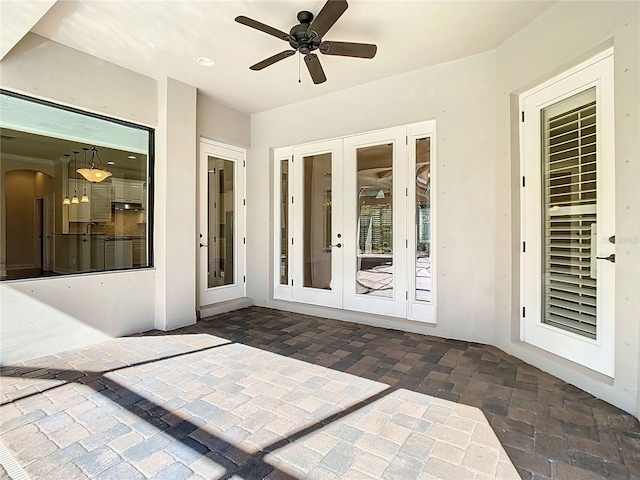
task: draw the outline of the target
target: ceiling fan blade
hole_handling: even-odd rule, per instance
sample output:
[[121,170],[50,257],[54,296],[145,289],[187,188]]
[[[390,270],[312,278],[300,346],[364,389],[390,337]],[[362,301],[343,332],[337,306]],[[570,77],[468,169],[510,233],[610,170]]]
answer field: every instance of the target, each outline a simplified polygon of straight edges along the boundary
[[251,70],[258,71],[263,69],[279,61],[289,57],[297,52],[294,50],[286,50],[255,64],[250,67]]
[[332,55],[363,58],[372,58],[376,55],[377,47],[375,44],[368,44],[348,42],[340,42],[326,41],[321,43],[319,48],[320,52],[326,55]]
[[321,10],[311,23],[309,29],[309,34],[313,37],[322,38],[326,33],[336,22],[348,8],[348,4],[346,0],[328,0]]
[[306,55],[304,59],[314,84],[318,84],[322,83],[326,81],[326,77],[323,70],[318,57],[316,54],[311,53]]
[[245,16],[239,16],[235,18],[235,21],[239,23],[250,27],[268,34],[280,39],[289,41],[290,35],[277,29],[252,19]]

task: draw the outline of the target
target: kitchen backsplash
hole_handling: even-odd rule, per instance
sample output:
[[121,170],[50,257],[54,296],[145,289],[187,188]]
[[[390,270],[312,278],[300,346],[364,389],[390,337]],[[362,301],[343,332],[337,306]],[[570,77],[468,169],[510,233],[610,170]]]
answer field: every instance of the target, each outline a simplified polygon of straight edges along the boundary
[[[146,234],[145,212],[130,210],[116,210],[112,212],[112,222],[98,223],[90,228],[91,233],[104,233],[108,236],[142,236]],[[87,228],[87,223],[73,222],[69,224],[69,233],[85,233]]]

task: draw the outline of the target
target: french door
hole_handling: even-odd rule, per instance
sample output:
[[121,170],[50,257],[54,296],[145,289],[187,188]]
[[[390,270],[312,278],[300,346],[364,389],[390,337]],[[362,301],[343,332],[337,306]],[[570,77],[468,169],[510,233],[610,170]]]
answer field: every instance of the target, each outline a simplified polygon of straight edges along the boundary
[[523,150],[523,213],[522,294],[522,340],[609,376],[614,376],[615,205],[613,110],[613,54],[606,52],[576,68],[576,72],[551,80],[549,84],[523,96],[522,109],[525,121],[522,128]]
[[435,138],[435,122],[424,123],[276,150],[274,161],[276,192],[275,201],[274,298],[429,322],[435,321],[433,287],[431,279],[431,198],[430,194],[431,158]]
[[337,307],[342,307],[342,275],[344,246],[342,213],[340,206],[342,202],[342,144],[338,139],[294,148],[293,154],[294,176],[294,202],[293,206],[294,220],[293,250],[296,254],[294,273],[293,296],[296,300],[307,303]]
[[205,140],[200,141],[199,186],[199,247],[198,278],[199,306],[203,306],[243,297],[245,293],[245,249],[244,224],[245,220],[244,173],[245,151],[240,149]]
[[344,206],[343,210],[345,229],[344,244],[344,308],[352,310],[402,317],[407,316],[407,249],[406,180],[407,154],[406,127],[402,127],[344,138]]

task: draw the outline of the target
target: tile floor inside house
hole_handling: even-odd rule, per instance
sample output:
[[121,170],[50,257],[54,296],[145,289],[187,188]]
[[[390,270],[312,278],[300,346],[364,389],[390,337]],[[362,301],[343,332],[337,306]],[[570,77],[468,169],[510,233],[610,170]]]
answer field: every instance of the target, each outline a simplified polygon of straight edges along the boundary
[[[255,307],[209,318],[190,327],[167,333],[154,331],[1,368],[0,442],[31,479],[227,479],[374,478],[397,479],[552,478],[556,479],[640,478],[640,426],[634,417],[492,347],[383,329]],[[4,468],[17,479],[14,463]],[[1,468],[0,478],[9,478]]]

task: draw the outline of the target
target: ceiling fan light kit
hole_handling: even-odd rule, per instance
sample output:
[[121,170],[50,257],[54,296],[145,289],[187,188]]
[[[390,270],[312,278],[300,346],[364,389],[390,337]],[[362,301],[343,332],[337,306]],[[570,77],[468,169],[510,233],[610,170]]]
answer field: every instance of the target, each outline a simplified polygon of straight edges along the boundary
[[323,41],[324,36],[348,8],[348,3],[344,0],[328,0],[316,17],[309,11],[301,11],[297,14],[297,18],[300,23],[292,27],[289,34],[245,16],[237,16],[235,21],[288,42],[292,50],[285,50],[251,66],[250,70],[259,71],[298,52],[304,56],[304,60],[315,85],[326,81],[326,77],[318,56],[312,52],[316,50],[325,55],[330,55],[370,59],[374,57],[377,51],[377,46],[373,44],[346,42]]

